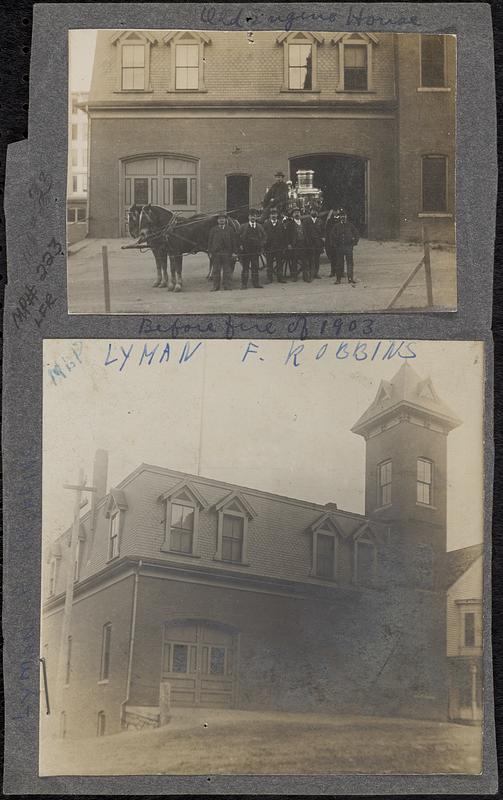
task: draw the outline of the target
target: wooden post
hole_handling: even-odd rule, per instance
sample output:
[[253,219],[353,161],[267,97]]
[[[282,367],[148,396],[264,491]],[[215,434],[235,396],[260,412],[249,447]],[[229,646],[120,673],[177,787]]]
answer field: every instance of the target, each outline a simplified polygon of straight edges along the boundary
[[395,294],[390,302],[386,308],[391,309],[394,305],[397,299],[399,298],[418,272],[423,265],[424,261],[424,257],[411,272],[404,282]]
[[161,680],[160,686],[159,715],[159,724],[161,727],[169,723],[171,719],[171,685],[169,681],[165,680]]
[[81,509],[88,501],[82,502],[82,492],[93,492],[95,488],[86,486],[83,470],[79,469],[77,485],[64,485],[65,488],[75,491],[73,522],[68,559],[67,563],[65,600],[63,609],[56,683],[56,709],[60,714],[64,707],[64,691],[69,653],[69,638],[71,630],[74,590],[74,567],[78,543],[80,524],[80,515]]
[[109,279],[108,256],[108,250],[105,244],[102,248],[103,279],[104,281],[104,291],[105,313],[110,313],[110,284]]
[[427,297],[427,305],[431,308],[433,304],[432,276],[431,271],[430,246],[427,229],[423,226],[423,235],[424,257],[425,276]]

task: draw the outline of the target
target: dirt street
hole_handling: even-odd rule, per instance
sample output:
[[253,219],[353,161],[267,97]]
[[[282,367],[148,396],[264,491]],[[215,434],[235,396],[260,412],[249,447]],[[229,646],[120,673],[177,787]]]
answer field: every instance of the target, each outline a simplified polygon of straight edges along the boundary
[[[382,310],[387,307],[395,293],[422,257],[422,245],[399,242],[380,242],[361,240],[354,252],[356,286],[350,286],[344,277],[342,285],[335,285],[326,256],[322,256],[320,273],[322,278],[306,284],[301,279],[296,283],[266,285],[264,289],[249,288],[245,291],[240,290],[240,264],[236,264],[232,291],[210,292],[211,285],[208,279],[208,257],[202,253],[184,257],[183,276],[183,291],[177,294],[152,286],[156,276],[154,257],[149,251],[121,250],[121,245],[130,244],[131,240],[94,240],[86,239],[73,246],[68,261],[69,312],[78,314],[105,313],[102,260],[102,245],[108,246],[112,314],[144,314],[301,313],[309,312],[332,313]],[[434,311],[455,310],[457,297],[455,251],[453,247],[431,247]],[[403,310],[426,310],[425,269],[421,269],[394,306]],[[261,271],[260,279],[265,285],[265,271]]]

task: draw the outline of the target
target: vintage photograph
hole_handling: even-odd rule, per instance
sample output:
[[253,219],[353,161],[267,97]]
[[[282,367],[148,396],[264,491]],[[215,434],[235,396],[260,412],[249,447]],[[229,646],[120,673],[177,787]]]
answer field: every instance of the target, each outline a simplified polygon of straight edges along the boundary
[[456,36],[437,33],[85,29],[69,31],[67,241],[68,309],[75,314],[275,313],[350,311],[455,311],[457,307],[456,241]]
[[483,427],[484,349],[479,341],[261,341],[63,340],[44,341],[43,388],[43,552],[41,599],[40,775],[363,774],[478,774],[482,771]]

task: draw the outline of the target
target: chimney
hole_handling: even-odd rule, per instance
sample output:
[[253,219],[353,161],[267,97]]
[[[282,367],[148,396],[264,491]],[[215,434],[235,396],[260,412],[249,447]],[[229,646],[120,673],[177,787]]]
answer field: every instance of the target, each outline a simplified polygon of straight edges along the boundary
[[338,507],[336,503],[334,502],[327,502],[326,504],[325,502],[325,507],[329,510],[338,510]]
[[107,492],[108,456],[108,452],[99,448],[95,454],[93,468],[92,485],[95,490],[92,494],[91,507],[91,539],[94,535],[96,520],[96,508],[98,503],[106,496]]

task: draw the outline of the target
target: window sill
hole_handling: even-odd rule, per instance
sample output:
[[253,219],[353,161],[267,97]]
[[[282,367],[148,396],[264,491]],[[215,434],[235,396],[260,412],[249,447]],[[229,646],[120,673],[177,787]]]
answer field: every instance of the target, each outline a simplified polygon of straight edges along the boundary
[[166,94],[172,94],[176,95],[183,94],[203,94],[209,91],[205,88],[200,88],[196,89],[170,89],[166,90]]
[[250,562],[238,562],[230,560],[224,559],[221,557],[215,556],[213,561],[217,561],[223,564],[230,565],[245,567],[249,567],[250,566]]
[[418,218],[435,218],[452,219],[453,214],[444,212],[418,212]]
[[391,503],[375,508],[373,513],[388,509],[392,507],[392,503]]
[[136,94],[142,95],[143,94],[153,94],[153,90],[151,89],[136,89],[138,90],[130,89],[121,89],[119,90],[114,90],[113,93],[121,95]]
[[438,510],[437,507],[427,503],[423,503],[419,501],[416,501],[416,507],[427,508],[435,511]]
[[161,546],[160,550],[164,553],[171,555],[192,558],[201,558],[200,554],[194,552],[190,553],[186,553],[174,550],[166,546]]
[[363,95],[377,94],[375,90],[365,89],[349,89],[339,88],[341,89],[336,89],[336,93],[341,94],[365,94]]
[[423,93],[433,92],[436,93],[447,93],[451,92],[451,88],[449,87],[418,87],[416,92]]
[[99,680],[97,683],[97,685],[105,685],[109,683],[109,679],[105,679],[103,680]]
[[108,564],[113,562],[119,559],[120,555],[121,554],[118,554],[108,559],[106,563]]
[[283,87],[280,89],[280,93],[293,94],[302,94],[306,95],[315,94],[320,94],[322,90],[318,89],[291,89],[287,87]]

